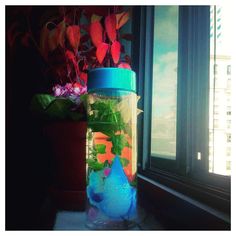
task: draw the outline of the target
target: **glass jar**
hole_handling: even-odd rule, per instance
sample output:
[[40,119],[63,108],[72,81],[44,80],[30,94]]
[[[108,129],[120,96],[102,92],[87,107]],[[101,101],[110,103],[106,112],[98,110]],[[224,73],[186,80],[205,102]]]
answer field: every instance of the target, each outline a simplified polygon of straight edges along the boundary
[[130,227],[134,223],[136,216],[136,184],[137,158],[136,135],[137,111],[136,78],[135,72],[131,70],[118,68],[98,68],[90,71],[88,75],[88,91],[87,114],[88,120],[87,143],[87,155],[86,159],[87,165],[87,197],[88,201],[87,208],[87,226],[94,229],[124,229]]

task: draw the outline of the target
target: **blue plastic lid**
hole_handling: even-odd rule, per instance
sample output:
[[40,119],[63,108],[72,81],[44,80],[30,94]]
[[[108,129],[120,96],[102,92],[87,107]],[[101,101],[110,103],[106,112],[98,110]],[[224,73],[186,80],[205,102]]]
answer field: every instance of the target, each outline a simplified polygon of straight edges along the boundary
[[129,91],[136,92],[136,75],[134,71],[128,69],[120,68],[97,68],[89,71],[88,76],[88,84],[87,82],[88,92],[89,92],[93,91],[97,89],[119,89]]

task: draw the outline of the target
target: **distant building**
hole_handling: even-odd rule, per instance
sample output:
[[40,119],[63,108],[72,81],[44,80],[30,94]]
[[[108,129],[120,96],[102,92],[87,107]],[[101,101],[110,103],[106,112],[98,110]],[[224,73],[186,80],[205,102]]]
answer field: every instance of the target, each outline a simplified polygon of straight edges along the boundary
[[209,130],[209,171],[218,174],[227,175],[231,175],[231,155],[232,151],[231,138],[232,133],[231,124],[232,123],[231,116],[231,98],[232,94],[231,79],[231,59],[229,47],[227,40],[230,35],[228,35],[227,14],[223,7],[211,7],[211,16],[210,37],[211,41],[210,70],[210,99]]

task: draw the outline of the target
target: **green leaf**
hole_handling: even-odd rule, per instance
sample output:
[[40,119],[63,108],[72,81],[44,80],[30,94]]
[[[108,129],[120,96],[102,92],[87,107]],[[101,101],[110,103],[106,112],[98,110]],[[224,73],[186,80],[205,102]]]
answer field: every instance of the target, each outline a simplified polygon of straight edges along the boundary
[[60,119],[64,119],[68,117],[70,113],[70,110],[74,104],[70,99],[58,98],[51,102],[50,104],[47,108],[46,111],[46,115],[48,115],[48,117],[53,118]]
[[95,148],[96,148],[97,153],[101,154],[105,154],[106,152],[106,145],[104,144],[96,144]]
[[137,178],[136,176],[132,182],[130,182],[130,184],[131,186],[136,187],[137,187]]
[[87,108],[88,94],[84,94],[80,95],[80,100],[83,104],[86,109],[87,109]]
[[130,147],[130,146],[124,134],[119,134],[121,135],[114,135],[107,140],[110,141],[111,141],[113,146],[112,147],[111,152],[112,150],[112,153],[117,155],[121,155],[121,153],[124,147]]
[[120,156],[120,160],[123,167],[125,167],[129,164],[129,160],[125,158],[121,158]]
[[86,161],[89,167],[90,168],[96,171],[102,170],[104,168],[104,164],[103,163],[99,163],[98,161],[91,159],[87,159]]
[[[129,160],[128,159],[123,157],[119,157],[119,159],[123,167],[125,167],[129,164]],[[112,158],[112,163],[114,160],[114,158]]]
[[39,113],[45,112],[44,111],[56,98],[53,96],[46,94],[37,94],[35,95],[34,95],[31,101],[31,103],[30,107],[31,111]]
[[69,111],[69,117],[74,121],[78,121],[82,119],[83,119],[84,116],[82,116],[84,115],[77,111]]

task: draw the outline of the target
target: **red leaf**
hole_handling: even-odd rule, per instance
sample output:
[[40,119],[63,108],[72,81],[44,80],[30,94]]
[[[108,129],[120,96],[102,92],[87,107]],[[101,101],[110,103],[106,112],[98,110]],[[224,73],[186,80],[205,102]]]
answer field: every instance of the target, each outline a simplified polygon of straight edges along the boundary
[[114,14],[110,14],[112,15],[108,15],[105,19],[105,28],[108,36],[110,40],[111,42],[112,40],[112,42],[116,40],[116,15]]
[[103,61],[106,55],[107,51],[109,47],[110,46],[106,43],[100,43],[97,48],[96,52],[96,56],[100,64],[102,64]]
[[87,73],[83,72],[81,72],[79,78],[80,76],[80,79],[85,83],[83,84],[87,84],[87,77],[88,77]]
[[120,52],[121,46],[119,42],[118,41],[114,41],[112,44],[111,48],[111,52],[112,58],[115,64],[117,64],[119,60],[120,56]]
[[72,61],[75,61],[75,57],[74,53],[69,50],[68,51],[67,49],[65,54],[66,58],[67,58]]
[[67,28],[66,34],[71,46],[72,46],[73,49],[77,50],[80,42],[80,27],[77,25],[72,25]]
[[97,48],[102,42],[103,29],[101,23],[98,21],[94,21],[96,22],[91,23],[90,27],[90,31],[91,39],[93,43]]
[[75,70],[77,76],[80,72],[79,67],[75,57],[75,54],[69,50],[66,50],[66,51],[65,55],[68,60],[72,62]]
[[129,19],[129,12],[123,12],[119,14],[116,14],[116,29],[118,29],[122,27]]
[[122,62],[118,65],[118,68],[122,68],[131,69],[130,65],[128,63]]

